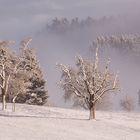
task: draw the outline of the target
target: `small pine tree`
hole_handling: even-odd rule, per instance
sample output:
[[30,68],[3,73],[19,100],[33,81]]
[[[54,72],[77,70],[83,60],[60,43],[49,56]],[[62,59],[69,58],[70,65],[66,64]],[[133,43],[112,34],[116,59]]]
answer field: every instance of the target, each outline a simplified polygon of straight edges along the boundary
[[28,94],[27,98],[28,96],[28,100],[25,102],[29,104],[39,105],[43,105],[47,102],[48,94],[47,96],[47,91],[45,89],[45,85],[46,81],[44,79],[37,77],[34,78],[33,76],[30,80],[30,82],[33,84],[29,87],[28,87],[29,89]]

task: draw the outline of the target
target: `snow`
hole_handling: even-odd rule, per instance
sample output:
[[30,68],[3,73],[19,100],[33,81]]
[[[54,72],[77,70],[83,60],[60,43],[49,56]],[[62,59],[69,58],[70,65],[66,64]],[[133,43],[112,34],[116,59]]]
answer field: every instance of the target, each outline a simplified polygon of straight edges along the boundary
[[88,120],[89,111],[57,108],[53,107],[39,106],[21,105],[21,104],[16,105],[16,112],[11,112],[11,105],[7,104],[9,108],[5,111],[0,111],[0,140],[140,140],[140,112],[111,112],[97,111],[96,120]]

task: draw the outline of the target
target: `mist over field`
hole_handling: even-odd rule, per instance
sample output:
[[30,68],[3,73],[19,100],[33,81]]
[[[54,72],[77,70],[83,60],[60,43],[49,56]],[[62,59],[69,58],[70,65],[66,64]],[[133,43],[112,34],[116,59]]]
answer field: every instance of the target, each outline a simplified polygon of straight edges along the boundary
[[[140,12],[139,8],[140,4],[140,0],[71,0],[27,0],[14,0],[10,1],[6,0],[0,0],[0,40],[13,40],[17,42],[16,47],[18,46],[18,42],[23,39],[29,36],[33,38],[32,46],[37,48],[39,58],[44,71],[44,75],[46,80],[51,102],[58,106],[69,107],[69,104],[65,104],[62,100],[63,92],[57,84],[60,78],[60,74],[58,68],[56,67],[56,63],[62,63],[68,65],[74,65],[76,55],[79,54],[83,55],[85,57],[91,57],[95,53],[91,51],[91,47],[93,40],[100,36],[110,36],[114,35],[119,36],[129,34],[138,36],[140,33],[140,20],[139,16]],[[111,59],[111,68],[115,73],[119,70],[119,75],[121,90],[121,94],[116,94],[113,98],[115,99],[114,108],[116,109],[120,108],[117,102],[119,102],[121,97],[125,96],[126,94],[131,96],[137,99],[137,93],[140,88],[140,78],[139,74],[140,70],[140,54],[132,51],[133,50],[123,51],[126,49],[118,49],[110,47],[107,47],[104,49],[101,48],[100,57],[107,59],[109,56]],[[71,29],[71,25],[67,26],[67,28],[54,28],[53,20],[57,18],[60,22],[62,18],[67,18],[69,24],[71,24],[72,19],[78,18],[78,26]],[[92,17],[94,21],[90,26],[86,22],[88,17]],[[86,24],[83,26],[80,24],[82,23]]]

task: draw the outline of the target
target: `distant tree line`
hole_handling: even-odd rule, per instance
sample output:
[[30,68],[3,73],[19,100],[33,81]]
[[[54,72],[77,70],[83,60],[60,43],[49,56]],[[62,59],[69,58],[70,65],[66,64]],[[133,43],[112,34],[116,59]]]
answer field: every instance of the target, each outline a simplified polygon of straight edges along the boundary
[[117,36],[118,35],[106,36],[98,36],[93,42],[93,46],[96,47],[98,46],[103,47],[108,47],[115,48],[126,51],[130,51],[138,55],[139,53],[140,55],[140,35],[136,34],[124,34]]
[[49,23],[48,22],[46,26],[47,30],[48,31],[52,33],[64,34],[70,31],[78,30],[80,29],[87,28],[91,28],[95,29],[94,28],[96,29],[97,26],[109,25],[107,24],[113,21],[113,17],[104,17],[100,19],[98,19],[98,20],[91,17],[87,17],[86,19],[81,20],[77,17],[70,20],[66,19],[68,18],[64,18],[58,19],[57,17],[54,19]]

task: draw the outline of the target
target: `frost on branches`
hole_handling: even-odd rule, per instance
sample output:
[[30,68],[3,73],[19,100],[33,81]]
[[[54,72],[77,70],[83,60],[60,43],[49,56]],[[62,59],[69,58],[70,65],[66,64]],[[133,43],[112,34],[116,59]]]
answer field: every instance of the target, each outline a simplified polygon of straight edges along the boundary
[[47,92],[45,88],[45,81],[43,78],[42,70],[36,57],[35,51],[31,48],[28,47],[29,44],[31,40],[30,38],[26,39],[21,42],[21,50],[20,54],[15,53],[12,49],[8,48],[11,43],[10,41],[1,41],[0,44],[0,86],[1,90],[0,95],[0,100],[2,103],[2,109],[5,110],[6,108],[6,102],[12,102],[13,104],[13,111],[15,111],[15,102],[42,105],[46,103],[48,97]]
[[61,79],[60,84],[66,94],[64,96],[66,100],[71,99],[73,99],[75,104],[79,104],[85,108],[88,108],[90,112],[90,119],[95,119],[95,108],[98,102],[107,94],[118,89],[118,75],[114,75],[110,73],[109,68],[109,59],[107,62],[105,67],[103,71],[100,70],[99,66],[98,47],[96,50],[96,56],[95,61],[89,60],[84,59],[80,56],[77,57],[76,69],[68,67],[62,64],[57,65],[61,68],[62,75]]

